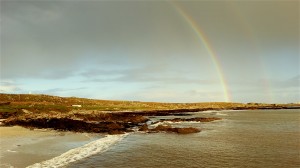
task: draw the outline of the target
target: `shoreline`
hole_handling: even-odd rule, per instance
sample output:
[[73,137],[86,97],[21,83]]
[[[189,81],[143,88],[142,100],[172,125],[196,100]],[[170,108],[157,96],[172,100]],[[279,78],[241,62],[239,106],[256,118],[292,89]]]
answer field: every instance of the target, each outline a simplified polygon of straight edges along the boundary
[[[136,129],[141,129],[143,126],[145,132],[152,131],[148,127],[147,122],[150,126],[153,123],[148,123],[150,121],[149,116],[169,116],[175,113],[140,113],[135,112],[115,113],[89,112],[86,111],[84,115],[74,112],[57,115],[57,113],[50,115],[46,113],[41,113],[37,114],[33,113],[22,113],[16,116],[12,116],[3,121],[3,126],[13,126],[17,125],[32,129],[33,128],[50,128],[55,130],[66,131],[96,133],[121,134],[128,132],[132,132]],[[222,118],[210,117],[205,118],[203,117],[199,117],[197,118],[190,118],[189,121],[202,122],[210,122],[215,120],[219,120]],[[173,128],[168,129],[169,132],[184,133],[188,133],[200,132],[200,130],[194,130],[194,132],[190,132],[191,128]],[[186,121],[186,119],[182,118],[176,118],[176,113],[173,122]],[[179,116],[188,116],[191,114],[181,113]],[[155,129],[156,132],[163,131],[167,131],[164,129]],[[161,123],[166,120],[161,119],[160,121],[156,121],[156,123]]]
[[0,127],[0,142],[1,146],[0,151],[0,167],[8,167],[12,166],[17,167],[25,167],[41,161],[50,159],[68,151],[74,148],[76,148],[100,138],[105,136],[98,134],[79,133],[71,132],[62,132],[54,130],[44,129],[36,129],[32,130],[18,126],[11,127]]
[[[150,120],[149,117],[154,116],[182,116],[191,115],[189,113],[203,112],[207,111],[238,110],[250,110],[293,109],[300,109],[300,104],[273,104],[251,103],[244,104],[240,103],[214,102],[206,103],[160,103],[150,102],[128,101],[119,101],[97,100],[72,97],[68,98],[62,97],[45,95],[11,94],[0,94],[0,126],[13,126],[17,125],[32,129],[33,128],[50,128],[62,131],[85,132],[119,134],[123,134],[127,132],[131,132],[142,127],[146,128],[145,124]],[[200,122],[217,120],[215,118],[202,118],[193,120]],[[182,132],[175,129],[168,129],[177,132]]]
[[[45,113],[34,113],[27,110],[23,110],[16,115],[13,115],[5,119],[2,119],[0,127],[15,126],[20,126],[31,129],[37,128],[39,129],[48,128],[60,131],[65,131],[93,133],[123,134],[127,132],[132,132],[136,129],[140,129],[147,132],[152,130],[146,129],[146,128],[151,116],[174,116],[171,121],[177,121],[175,122],[186,121],[177,117],[182,116],[187,116],[192,115],[192,113],[198,113],[209,111],[213,111],[210,109],[177,109],[175,110],[158,110],[146,111],[106,112],[90,110],[82,111],[73,111],[66,113],[57,112]],[[222,118],[211,117],[201,118],[192,118],[188,121],[197,122],[210,122],[216,120],[221,120]],[[240,109],[236,110],[228,109],[219,109],[214,112],[222,111],[226,111],[227,110],[231,111],[250,110],[248,109]],[[173,132],[182,133],[182,131],[178,131],[178,129],[173,129],[172,128]],[[272,110],[267,108],[259,109],[262,110]],[[165,120],[161,120],[156,123],[161,123]],[[274,110],[279,110],[283,108],[275,108]],[[195,132],[200,132],[200,130],[195,130]],[[156,132],[159,132],[159,129],[156,129]],[[160,130],[165,132],[165,129]]]
[[[2,135],[3,131],[1,129],[15,129],[15,128],[23,130],[23,134],[18,131],[13,132],[9,131],[12,135],[18,137],[20,141],[26,141],[38,138],[35,136],[31,136],[31,134],[48,134],[49,138],[41,136],[39,139],[44,139],[40,142],[36,141],[30,144],[21,144],[18,142],[10,140],[6,142],[14,142],[14,149],[6,149],[5,153],[5,157],[0,157],[1,160],[5,160],[6,162],[1,161],[3,168],[5,163],[10,163],[29,166],[35,165],[52,164],[54,163],[59,164],[69,163],[69,161],[65,161],[58,163],[56,163],[54,158],[61,159],[61,155],[68,153],[68,158],[72,158],[72,152],[68,152],[73,149],[79,148],[95,141],[99,141],[108,134],[99,134],[97,133],[93,134],[72,131],[72,132],[64,130],[42,129],[35,129],[32,127],[29,129],[21,127],[11,126],[13,127],[0,127],[0,142],[3,140]],[[189,117],[189,114],[185,115],[188,117],[179,118],[184,114],[182,112],[179,116],[175,115],[171,117],[166,117],[169,119],[163,119],[159,121],[163,123],[161,123],[157,123],[157,127],[154,127],[150,129],[144,127],[144,125],[140,126],[141,130],[142,126],[144,130],[139,131],[147,133],[166,132],[174,132],[181,133],[177,128],[170,128],[167,123],[166,126],[163,122],[194,122],[194,120],[200,120],[200,122],[204,122],[206,120],[213,119],[213,117],[204,118],[198,117],[193,118]],[[46,149],[52,148],[51,145],[57,146],[53,149],[64,149],[54,154],[47,154],[48,151]],[[93,135],[98,138],[86,140],[87,135]],[[65,144],[66,145],[74,143],[78,145],[66,148]],[[189,128],[190,133],[195,133],[199,131]],[[36,155],[32,155],[31,151],[35,151]],[[15,158],[23,158],[21,159],[15,162]],[[94,117],[95,113],[88,114]],[[215,118],[211,121],[215,121],[219,119]],[[132,113],[131,115],[136,116],[136,113]],[[82,157],[85,158],[86,154],[83,154]],[[120,135],[120,136],[126,135],[127,133]],[[119,135],[111,135],[114,136],[119,136]],[[114,143],[108,143],[113,145]],[[5,166],[9,167],[8,164]],[[40,117],[42,115],[37,115]],[[99,140],[99,135],[101,137]],[[87,148],[90,150],[92,148]],[[125,118],[122,119],[125,121]],[[0,144],[3,146],[3,143]],[[103,149],[104,152],[106,149]],[[35,158],[34,160],[31,158]]]

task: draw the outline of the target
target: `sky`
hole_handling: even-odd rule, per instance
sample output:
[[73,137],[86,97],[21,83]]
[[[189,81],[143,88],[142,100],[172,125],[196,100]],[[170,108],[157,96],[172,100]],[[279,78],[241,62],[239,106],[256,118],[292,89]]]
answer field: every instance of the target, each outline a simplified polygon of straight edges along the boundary
[[16,93],[47,94],[68,97],[72,96],[98,99],[167,102],[231,102],[290,103],[300,102],[300,57],[299,44],[300,1],[278,1],[230,0],[208,1],[203,0],[189,1],[125,1],[41,0],[0,0],[0,54],[1,58],[0,79],[0,93]]

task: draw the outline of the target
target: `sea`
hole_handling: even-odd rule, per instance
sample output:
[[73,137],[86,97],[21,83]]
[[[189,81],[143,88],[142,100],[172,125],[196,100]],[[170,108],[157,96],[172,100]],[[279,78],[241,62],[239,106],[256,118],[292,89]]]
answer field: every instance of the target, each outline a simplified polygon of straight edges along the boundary
[[[151,133],[135,132],[119,135],[93,135],[90,139],[83,141],[79,141],[65,151],[57,154],[46,159],[34,160],[34,163],[14,164],[12,160],[8,163],[2,165],[8,167],[57,167],[76,168],[80,167],[97,168],[169,168],[247,168],[300,168],[300,110],[294,109],[288,109],[286,110],[253,110],[231,111],[210,111],[191,113],[186,113],[186,116],[159,116],[148,118],[153,122],[160,119],[177,118],[210,117],[218,117],[223,119],[211,122],[176,122],[178,123],[165,122],[162,124],[178,127],[196,127],[202,130],[198,133],[188,134],[162,133]],[[47,149],[47,145],[44,145],[45,150],[50,150],[51,144]],[[2,152],[4,158],[8,153]],[[40,154],[36,149],[36,157]],[[18,160],[17,153],[14,160]],[[66,144],[71,141],[63,142]]]

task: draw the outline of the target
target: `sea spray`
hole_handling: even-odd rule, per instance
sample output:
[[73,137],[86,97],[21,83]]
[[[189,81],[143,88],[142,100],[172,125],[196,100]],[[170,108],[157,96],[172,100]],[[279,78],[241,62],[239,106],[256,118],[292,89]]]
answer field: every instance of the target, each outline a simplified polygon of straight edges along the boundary
[[105,137],[98,140],[96,140],[85,145],[77,148],[72,149],[54,158],[38,163],[31,165],[26,168],[30,168],[52,167],[53,168],[62,167],[72,162],[74,162],[83,159],[92,155],[107,151],[112,145],[118,142],[128,135],[129,134],[123,134],[119,135],[108,135]]
[[177,124],[175,125],[182,124],[198,124],[201,122],[197,121],[180,121],[176,122],[170,121],[161,121],[163,122],[159,122],[154,124],[150,124],[149,126],[150,128],[154,128],[160,125],[173,125]]

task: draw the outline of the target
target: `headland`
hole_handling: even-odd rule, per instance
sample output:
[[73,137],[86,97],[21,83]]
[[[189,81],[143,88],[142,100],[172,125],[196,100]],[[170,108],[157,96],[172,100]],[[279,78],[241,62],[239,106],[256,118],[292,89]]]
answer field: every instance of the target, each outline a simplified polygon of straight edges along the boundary
[[[13,126],[17,125],[29,128],[49,128],[62,131],[87,132],[117,134],[134,131],[136,129],[147,132],[173,132],[182,134],[200,132],[201,130],[192,127],[186,128],[173,128],[169,126],[158,125],[157,128],[149,129],[147,123],[149,121],[148,116],[166,116],[170,115],[175,116],[187,115],[186,112],[197,112],[211,110],[244,110],[267,109],[279,109],[300,108],[300,104],[284,104],[240,103],[214,102],[200,103],[166,103],[150,102],[128,101],[122,101],[100,100],[71,97],[62,97],[46,95],[18,94],[0,94],[0,117],[2,126]],[[222,119],[220,118],[210,117],[212,118],[192,118],[188,119],[176,118],[170,119],[171,122],[187,121],[204,122],[209,122]],[[158,121],[163,122],[164,120]]]

